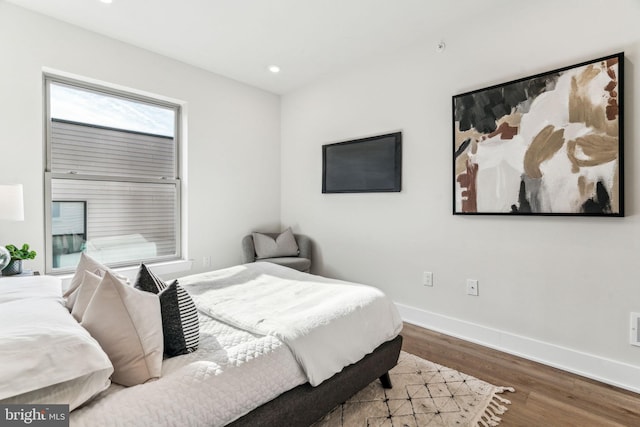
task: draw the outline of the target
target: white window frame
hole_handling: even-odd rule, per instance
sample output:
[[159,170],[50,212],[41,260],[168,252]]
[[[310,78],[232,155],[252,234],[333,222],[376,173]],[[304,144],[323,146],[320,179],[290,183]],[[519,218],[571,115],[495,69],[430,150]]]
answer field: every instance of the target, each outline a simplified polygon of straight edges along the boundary
[[[182,108],[180,104],[107,86],[45,72],[43,76],[44,98],[44,155],[45,159],[44,182],[45,254],[45,274],[63,274],[73,273],[74,268],[63,268],[53,269],[52,230],[52,179],[61,179],[122,182],[174,184],[176,189],[175,223],[174,223],[176,239],[175,243],[176,253],[172,255],[158,256],[144,262],[157,263],[163,263],[172,261],[183,260],[184,251],[183,246],[183,220],[182,216],[183,204],[182,198],[181,137]],[[174,110],[175,172],[176,177],[141,178],[106,176],[56,172],[52,172],[51,139],[52,135],[50,97],[50,83],[66,85],[89,91],[102,93],[106,95]],[[123,268],[137,266],[140,261],[126,261],[106,264],[112,268]],[[179,268],[175,271],[184,270],[184,268]],[[190,268],[190,261],[187,268]]]

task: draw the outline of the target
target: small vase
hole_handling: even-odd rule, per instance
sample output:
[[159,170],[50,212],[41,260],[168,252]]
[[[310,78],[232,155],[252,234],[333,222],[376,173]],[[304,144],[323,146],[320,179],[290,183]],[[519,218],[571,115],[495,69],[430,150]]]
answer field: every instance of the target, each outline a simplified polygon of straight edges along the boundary
[[11,255],[9,251],[3,246],[0,246],[0,270],[1,270],[9,264],[11,260]]
[[3,269],[2,270],[2,275],[5,276],[10,276],[18,274],[21,274],[23,271],[22,264],[22,260],[13,260]]

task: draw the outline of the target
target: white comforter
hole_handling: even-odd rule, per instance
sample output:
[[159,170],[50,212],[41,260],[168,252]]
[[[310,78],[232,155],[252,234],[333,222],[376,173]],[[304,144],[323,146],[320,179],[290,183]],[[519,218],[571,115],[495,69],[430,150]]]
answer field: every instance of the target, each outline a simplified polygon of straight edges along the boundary
[[157,427],[162,426],[219,427],[229,423],[288,390],[306,382],[306,378],[286,345],[274,337],[254,335],[200,314],[200,348],[192,353],[164,360],[161,379],[128,388],[113,383],[110,388],[88,403],[70,414],[70,427]]
[[[323,375],[313,373],[315,380],[358,360],[383,342],[398,334],[401,324],[395,306],[376,289],[300,273],[268,263],[257,263],[179,279],[199,305],[201,342],[196,352],[164,360],[162,375],[158,380],[127,388],[115,384],[85,405],[70,414],[70,426],[77,427],[223,426],[285,392],[309,380],[296,358],[303,358],[306,368],[314,372],[320,368],[313,365],[320,359]],[[222,301],[229,311],[239,310],[229,321],[219,321],[209,316]],[[256,323],[261,332],[252,332],[253,328],[231,326],[235,322],[250,325]],[[281,335],[290,339],[292,334],[300,336],[286,344],[280,339]],[[230,301],[232,292],[240,299],[236,305]],[[326,324],[331,316],[338,331]],[[305,288],[312,293],[305,297],[300,291]],[[248,318],[242,320],[241,312],[248,313]],[[255,303],[259,297],[265,299],[265,303]],[[295,357],[289,346],[296,348]],[[277,333],[279,325],[285,330]],[[317,324],[316,333],[311,329]],[[314,350],[320,353],[314,358]]]
[[267,262],[258,262],[186,277],[179,280],[194,298],[199,309],[212,317],[257,334],[275,336],[287,344],[305,373],[310,384],[315,386],[339,372],[346,366],[356,362],[384,342],[396,336],[402,328],[402,321],[394,304],[378,289],[368,286],[325,278],[300,272]]

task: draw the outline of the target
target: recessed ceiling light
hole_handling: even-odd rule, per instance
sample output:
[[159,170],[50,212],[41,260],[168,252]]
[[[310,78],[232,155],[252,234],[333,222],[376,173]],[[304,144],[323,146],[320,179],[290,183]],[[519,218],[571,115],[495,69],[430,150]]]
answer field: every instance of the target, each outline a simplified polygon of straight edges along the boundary
[[111,4],[113,0],[100,0],[101,2],[107,4]]
[[280,67],[276,65],[270,65],[268,68],[269,71],[275,74],[280,72]]

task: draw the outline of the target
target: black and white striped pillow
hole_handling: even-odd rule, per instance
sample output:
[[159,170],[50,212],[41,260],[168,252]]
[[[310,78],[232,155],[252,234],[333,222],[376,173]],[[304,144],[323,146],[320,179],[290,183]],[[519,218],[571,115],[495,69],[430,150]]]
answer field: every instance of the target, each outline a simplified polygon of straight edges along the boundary
[[164,352],[167,357],[171,357],[192,352],[198,348],[199,342],[199,324],[196,306],[193,300],[186,290],[175,280],[168,285],[142,264],[139,270],[135,283],[135,287],[141,290],[157,294],[160,300],[164,339]]

